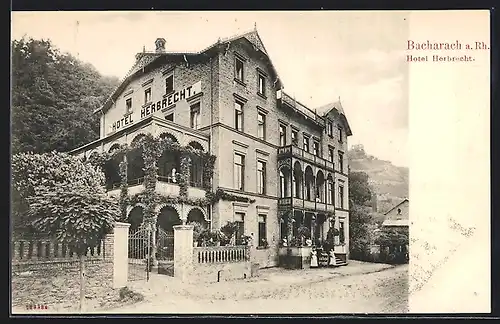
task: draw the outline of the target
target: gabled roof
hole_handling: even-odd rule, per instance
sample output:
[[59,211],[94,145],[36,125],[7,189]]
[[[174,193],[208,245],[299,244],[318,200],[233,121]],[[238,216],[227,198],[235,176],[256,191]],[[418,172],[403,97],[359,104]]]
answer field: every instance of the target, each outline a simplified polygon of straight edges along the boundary
[[410,202],[409,201],[406,197],[403,201],[396,205],[386,212],[385,211],[384,215],[388,215],[389,213],[397,208],[406,202]]
[[208,55],[220,45],[225,45],[236,40],[245,39],[253,45],[255,50],[261,52],[267,58],[270,68],[274,74],[278,86],[282,87],[283,86],[276,69],[272,63],[270,58],[256,29],[254,28],[253,30],[224,39],[219,38],[215,43],[198,52],[171,52],[167,51],[159,52],[148,52],[144,51],[136,54],[136,62],[128,72],[117,88],[112,93],[101,107],[93,112],[96,113],[100,111],[105,112],[130,83],[135,74],[161,57],[168,56],[184,56],[184,58],[191,56]]
[[346,133],[349,137],[350,136],[352,135],[352,131],[349,124],[340,100],[337,100],[337,101],[329,103],[319,107],[315,109],[318,113],[323,115],[324,117],[328,115],[332,110],[336,110],[337,112],[340,116],[346,128]]

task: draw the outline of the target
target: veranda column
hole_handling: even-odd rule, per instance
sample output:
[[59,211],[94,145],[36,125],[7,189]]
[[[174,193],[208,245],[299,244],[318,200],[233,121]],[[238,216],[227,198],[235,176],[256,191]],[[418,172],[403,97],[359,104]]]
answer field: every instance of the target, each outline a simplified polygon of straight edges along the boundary
[[289,248],[293,235],[293,226],[294,214],[294,210],[292,207],[291,211],[288,211],[287,224],[287,241]]
[[311,219],[311,238],[314,245],[316,244],[315,232],[317,219],[317,213],[314,213]]
[[155,211],[155,215],[151,223],[152,245],[151,253],[152,259],[152,266],[155,267],[158,265],[158,261],[156,257],[157,255],[157,223],[158,215],[159,211]]

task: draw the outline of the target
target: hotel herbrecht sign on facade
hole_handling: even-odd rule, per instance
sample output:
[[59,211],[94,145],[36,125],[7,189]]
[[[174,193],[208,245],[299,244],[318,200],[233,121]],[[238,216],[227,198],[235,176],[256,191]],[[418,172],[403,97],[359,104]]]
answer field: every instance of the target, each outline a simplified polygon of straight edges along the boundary
[[171,94],[167,96],[164,95],[162,99],[145,106],[138,110],[134,110],[132,113],[114,122],[110,126],[109,133],[115,132],[131,125],[136,121],[138,121],[154,113],[172,106],[178,102],[184,100],[186,100],[201,92],[201,81],[199,81],[192,85],[186,87],[180,90],[176,91]]

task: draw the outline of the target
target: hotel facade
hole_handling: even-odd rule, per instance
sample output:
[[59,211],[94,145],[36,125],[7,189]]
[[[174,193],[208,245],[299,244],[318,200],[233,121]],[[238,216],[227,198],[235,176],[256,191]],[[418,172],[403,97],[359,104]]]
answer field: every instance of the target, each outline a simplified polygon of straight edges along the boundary
[[[155,40],[156,51],[137,53],[135,64],[126,77],[101,108],[94,112],[100,115],[100,139],[75,149],[70,153],[89,160],[93,154],[102,154],[133,143],[146,135],[166,139],[178,146],[214,156],[213,172],[205,172],[206,164],[192,158],[187,175],[187,190],[183,190],[179,184],[182,171],[182,151],[166,150],[156,162],[157,178],[154,189],[159,194],[172,199],[155,207],[157,225],[170,233],[173,225],[197,221],[212,229],[218,229],[230,221],[238,222],[237,236],[247,235],[253,238],[256,248],[254,257],[261,267],[277,266],[279,247],[287,237],[289,243],[301,224],[309,228],[314,241],[325,239],[329,228],[333,226],[340,232],[334,252],[348,258],[349,246],[349,213],[347,139],[352,133],[340,102],[334,102],[312,110],[288,95],[256,30],[221,41],[199,52],[170,52],[163,38]],[[145,190],[144,177],[144,162],[140,155],[130,151],[122,158],[127,160],[126,176],[128,195],[137,194]],[[103,168],[106,175],[108,194],[117,197],[121,196],[119,161]],[[144,204],[131,202],[125,211],[133,227],[144,219]],[[226,196],[239,199],[219,199],[208,204],[192,204],[188,202],[207,197],[207,193],[224,192]],[[180,195],[188,198],[176,200]]]

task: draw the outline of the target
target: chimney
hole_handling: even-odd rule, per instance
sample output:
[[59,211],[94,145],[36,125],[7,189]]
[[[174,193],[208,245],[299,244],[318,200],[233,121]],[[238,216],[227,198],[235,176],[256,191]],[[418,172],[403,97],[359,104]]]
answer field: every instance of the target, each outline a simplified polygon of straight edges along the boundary
[[165,50],[166,40],[163,38],[157,38],[155,42],[156,53],[161,53],[165,52]]

